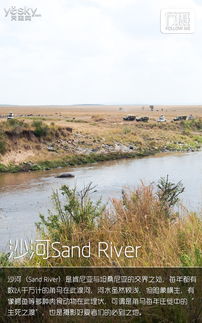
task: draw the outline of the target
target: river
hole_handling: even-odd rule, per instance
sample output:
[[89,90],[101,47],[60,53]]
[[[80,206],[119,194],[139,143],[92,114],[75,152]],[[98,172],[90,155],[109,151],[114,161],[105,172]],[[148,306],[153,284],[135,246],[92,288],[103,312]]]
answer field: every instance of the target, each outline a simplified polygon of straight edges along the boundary
[[[52,192],[58,189],[64,184],[70,185],[72,187],[76,186],[79,189],[90,182],[96,185],[96,191],[93,195],[94,199],[102,197],[103,201],[108,201],[113,197],[119,197],[123,187],[135,188],[142,181],[146,184],[158,181],[160,177],[164,177],[168,174],[171,181],[177,182],[181,180],[186,189],[181,198],[184,205],[190,210],[199,211],[202,209],[202,151],[197,152],[185,153],[159,154],[155,156],[138,159],[133,159],[105,162],[83,167],[60,169],[43,172],[37,172],[10,174],[0,174],[0,251],[7,251],[10,238],[13,241],[23,239],[30,239],[35,237],[35,224],[39,219],[39,213],[47,215],[52,206],[51,197]],[[70,171],[76,177],[62,179],[56,178],[57,174]]]

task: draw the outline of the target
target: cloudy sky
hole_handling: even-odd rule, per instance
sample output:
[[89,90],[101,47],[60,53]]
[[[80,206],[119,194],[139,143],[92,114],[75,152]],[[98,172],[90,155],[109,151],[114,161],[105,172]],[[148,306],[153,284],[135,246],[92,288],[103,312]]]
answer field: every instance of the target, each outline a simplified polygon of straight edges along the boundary
[[[0,104],[59,104],[149,104],[202,104],[202,0],[55,0],[1,0],[0,13]],[[160,10],[165,8],[172,9],[191,8],[195,13],[195,32],[191,34],[162,34],[160,30]],[[4,9],[8,10],[11,6],[32,8],[37,10],[41,17],[36,17],[29,21],[11,21],[11,16],[5,17]]]

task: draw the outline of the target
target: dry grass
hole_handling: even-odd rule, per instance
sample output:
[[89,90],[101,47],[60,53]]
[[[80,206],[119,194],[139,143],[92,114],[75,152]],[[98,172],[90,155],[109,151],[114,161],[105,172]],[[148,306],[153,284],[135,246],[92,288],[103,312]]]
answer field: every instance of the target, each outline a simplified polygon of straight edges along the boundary
[[20,106],[0,107],[0,114],[6,114],[11,111],[15,114],[29,114],[38,115],[40,114],[44,116],[52,117],[56,118],[60,116],[67,117],[79,117],[86,118],[90,117],[94,115],[106,116],[114,120],[119,116],[127,114],[134,114],[138,116],[145,114],[151,117],[153,116],[156,117],[160,114],[164,114],[167,118],[171,118],[177,115],[192,114],[197,116],[202,117],[202,106],[198,105],[199,106],[185,106],[175,105],[171,106],[167,105],[155,105],[153,113],[151,112],[148,105],[126,105],[84,105],[62,106]]
[[[122,152],[133,152],[137,153],[159,151],[185,151],[199,148],[202,142],[201,135],[201,129],[189,129],[179,123],[171,122],[164,124],[160,124],[155,121],[158,116],[163,113],[169,121],[176,115],[180,115],[184,114],[189,115],[190,113],[200,116],[202,111],[201,107],[156,107],[154,112],[151,112],[148,106],[143,107],[141,106],[122,106],[122,110],[117,106],[74,106],[70,107],[13,107],[12,110],[16,115],[25,114],[33,114],[31,117],[21,116],[15,119],[21,123],[24,119],[28,130],[32,130],[32,124],[33,120],[42,120],[44,124],[50,128],[54,129],[58,136],[47,137],[42,140],[35,138],[23,138],[18,136],[10,138],[5,134],[6,126],[5,118],[1,119],[0,128],[3,133],[5,142],[7,147],[7,153],[0,155],[0,163],[4,165],[14,164],[18,166],[19,163],[27,162],[38,163],[46,161],[53,161],[80,154],[89,154],[95,152],[98,154],[107,154],[112,152],[116,152],[116,145],[124,145],[127,147],[122,147]],[[148,115],[152,120],[147,123],[127,122],[123,121],[123,116],[131,112],[137,116],[143,116]],[[72,128],[72,133],[67,133],[63,135],[60,129]],[[2,108],[0,110],[0,114],[7,113],[11,108]],[[54,146],[52,152],[47,148],[50,146]],[[114,146],[110,150],[106,145]],[[199,141],[195,140],[194,136],[198,136]],[[132,145],[132,151],[129,149]]]
[[[92,255],[89,259],[76,257],[72,258],[57,258],[44,260],[40,257],[36,257],[27,263],[28,265],[53,266],[59,265],[76,266],[136,266],[202,266],[202,260],[201,252],[202,248],[202,221],[200,217],[194,214],[184,212],[180,215],[171,209],[171,215],[168,217],[162,204],[157,195],[154,187],[141,185],[136,191],[132,192],[124,193],[121,200],[113,200],[113,209],[103,212],[97,225],[91,226],[84,223],[78,223],[72,222],[70,227],[64,219],[60,221],[57,231],[54,227],[49,226],[43,238],[54,240],[59,233],[59,240],[62,245],[76,245],[83,246],[90,242],[92,247]],[[118,257],[114,254],[110,259],[106,257],[98,257],[97,252],[97,246],[100,241],[109,242],[117,247],[126,246],[141,246],[139,254],[137,258],[128,258],[123,255]]]

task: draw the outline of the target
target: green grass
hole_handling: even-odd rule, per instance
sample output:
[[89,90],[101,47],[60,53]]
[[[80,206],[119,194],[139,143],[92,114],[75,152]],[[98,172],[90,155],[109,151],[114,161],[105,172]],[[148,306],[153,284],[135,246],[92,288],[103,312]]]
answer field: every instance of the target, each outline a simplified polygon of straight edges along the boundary
[[7,165],[0,164],[0,173],[12,173],[32,171],[43,171],[48,169],[52,169],[62,167],[69,167],[78,166],[100,162],[113,160],[117,160],[127,158],[140,158],[152,155],[158,151],[149,151],[146,150],[141,152],[135,153],[119,153],[97,154],[93,153],[88,155],[75,155],[64,157],[60,159],[54,160],[39,161],[38,163],[22,163],[18,165],[12,164]]

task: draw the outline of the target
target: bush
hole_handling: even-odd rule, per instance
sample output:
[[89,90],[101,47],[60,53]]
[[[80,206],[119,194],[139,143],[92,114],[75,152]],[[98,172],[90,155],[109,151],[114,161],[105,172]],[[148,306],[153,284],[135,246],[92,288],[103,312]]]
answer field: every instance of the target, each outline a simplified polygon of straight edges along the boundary
[[71,235],[72,229],[74,225],[79,225],[85,229],[89,229],[94,227],[95,223],[95,219],[99,217],[103,214],[104,210],[104,206],[101,205],[101,200],[94,202],[90,199],[89,194],[93,192],[95,187],[93,187],[91,183],[86,186],[79,192],[76,191],[76,187],[72,189],[66,185],[62,186],[61,191],[65,201],[63,205],[60,199],[58,192],[53,193],[52,198],[54,205],[56,213],[49,212],[49,216],[47,221],[43,215],[40,215],[41,222],[37,223],[37,227],[40,231],[44,233],[48,233],[49,237],[56,239],[60,239],[62,235],[66,235],[67,238],[71,240]]
[[23,121],[24,120],[11,119],[9,120],[7,120],[4,124],[5,128],[9,134],[13,136],[17,136],[22,133],[23,130],[28,127],[28,124]]
[[5,154],[6,152],[6,143],[2,138],[0,141],[0,154]]
[[181,257],[180,255],[180,261],[181,259],[182,266],[187,267],[195,266],[200,267],[202,266],[202,253],[200,249],[199,248],[195,248],[193,254],[191,255],[187,253],[182,253]]
[[[67,186],[63,186],[61,190],[63,196],[61,197],[58,192],[53,194],[54,210],[49,213],[49,217],[40,216],[40,221],[37,225],[42,239],[49,240],[53,242],[60,242],[62,246],[83,246],[90,242],[92,248],[91,257],[86,259],[77,255],[74,257],[63,257],[44,259],[36,254],[32,259],[27,260],[26,265],[31,266],[98,266],[130,266],[134,267],[139,266],[201,266],[202,262],[202,221],[200,217],[193,213],[183,213],[181,217],[176,217],[173,207],[178,199],[178,194],[182,189],[181,185],[170,183],[167,178],[158,182],[160,187],[156,192],[156,186],[152,185],[146,186],[143,184],[134,191],[124,190],[121,199],[113,199],[110,208],[105,209],[100,202],[91,201],[90,194],[94,191],[94,187],[90,184],[78,193],[75,188],[72,189]],[[97,244],[101,241],[109,242],[116,246],[136,245],[141,246],[141,256],[136,258],[127,258],[123,255],[119,257],[114,253],[112,258],[104,257],[100,258],[97,254]],[[165,198],[161,198],[169,195],[160,194],[160,192],[167,192],[168,185],[172,190],[171,192],[175,193],[171,199]],[[168,201],[167,208],[170,204],[170,210],[163,208],[164,200]],[[175,215],[175,221],[172,220]]]
[[188,120],[184,121],[180,121],[182,122],[180,123],[183,128],[186,129],[198,130],[202,130],[202,118],[197,118],[199,119]]
[[0,266],[3,267],[7,267],[11,265],[9,258],[9,254],[1,253],[0,254]]
[[48,135],[48,130],[49,130],[48,126],[41,121],[34,121],[32,124],[32,125],[35,129],[34,128],[34,133],[36,137],[43,137]]
[[169,181],[168,174],[166,178],[160,178],[159,183],[158,181],[157,188],[158,188],[157,195],[161,203],[164,210],[168,216],[170,215],[172,207],[174,207],[179,200],[179,195],[184,192],[185,189],[181,182],[179,182],[176,184]]
[[7,124],[11,127],[13,128],[21,126],[19,127],[21,127],[25,125],[24,122],[16,119],[9,119],[8,121],[7,119]]

